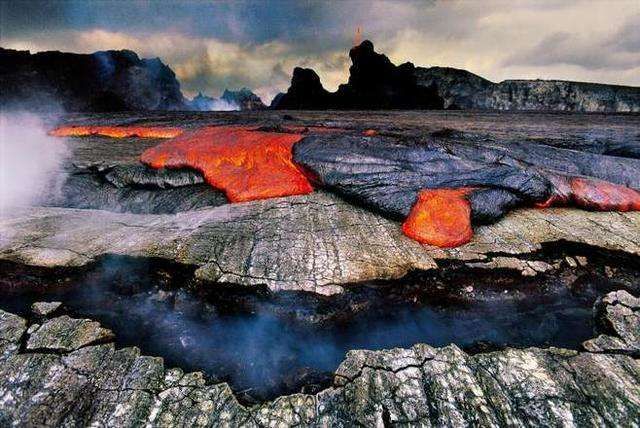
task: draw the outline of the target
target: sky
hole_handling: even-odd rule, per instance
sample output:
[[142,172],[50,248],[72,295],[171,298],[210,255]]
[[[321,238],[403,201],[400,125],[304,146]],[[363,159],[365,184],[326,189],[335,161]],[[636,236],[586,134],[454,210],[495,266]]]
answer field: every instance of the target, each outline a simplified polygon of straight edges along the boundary
[[320,1],[316,0],[154,1],[0,1],[0,46],[33,51],[56,50],[85,53],[109,49],[132,49],[142,57],[159,57],[175,71],[184,94],[190,97],[200,92],[217,97],[226,88],[250,87],[268,104],[276,93],[287,89],[294,66],[310,67],[317,71],[326,89],[333,90],[348,79],[348,50],[353,45],[356,28],[361,28],[363,38],[370,39],[378,51],[386,54],[395,63],[410,61],[419,66],[448,66],[466,69],[494,81],[525,78],[574,80],[640,86],[640,0],[444,0],[371,0]]

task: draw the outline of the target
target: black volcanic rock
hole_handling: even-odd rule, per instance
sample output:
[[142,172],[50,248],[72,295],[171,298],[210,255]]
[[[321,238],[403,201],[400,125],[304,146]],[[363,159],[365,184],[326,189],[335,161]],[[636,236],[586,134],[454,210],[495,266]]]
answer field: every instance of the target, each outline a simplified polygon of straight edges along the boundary
[[102,51],[91,54],[80,54],[51,51],[32,54],[28,51],[19,51],[0,48],[0,105],[4,108],[18,108],[32,110],[42,110],[58,107],[68,111],[113,111],[136,110],[176,110],[185,108],[184,99],[180,89],[180,85],[173,71],[158,59],[140,59],[136,53],[127,50],[115,51]]
[[258,110],[265,109],[266,106],[259,97],[255,94],[248,88],[243,88],[236,91],[226,89],[222,95],[221,99],[229,103],[233,103],[237,104],[240,108],[240,110]]
[[415,75],[415,67],[409,62],[396,67],[385,55],[376,53],[372,43],[368,40],[350,50],[350,55],[352,62],[348,84],[342,84],[334,94],[324,89],[317,74],[311,69],[295,68],[290,87],[286,94],[274,99],[271,106],[277,109],[437,109],[443,108],[443,101],[433,88],[418,85]]
[[293,72],[291,86],[285,94],[278,94],[272,103],[272,107],[279,109],[317,109],[321,110],[333,107],[335,103],[332,94],[323,88],[319,77],[315,71],[311,69],[296,67]]
[[351,48],[349,55],[352,61],[348,83],[340,86],[336,94],[338,106],[345,108],[368,109],[372,108],[381,109],[443,109],[443,102],[434,89],[417,85],[414,65],[409,62],[396,66],[384,55],[376,53],[372,42],[366,40],[358,46]]
[[446,67],[435,67],[425,68],[417,67],[415,71],[418,83],[426,87],[435,87],[445,103],[445,108],[452,109],[536,110],[553,111],[602,112],[640,112],[640,88],[636,87],[580,82],[553,80],[508,80],[498,83],[492,82],[468,71]]
[[604,155],[558,148],[532,143],[511,142],[503,144],[490,142],[425,140],[415,144],[384,136],[372,137],[348,135],[323,136],[308,136],[294,146],[293,159],[314,177],[319,184],[348,199],[370,208],[392,219],[406,219],[421,189],[473,188],[469,195],[473,222],[477,224],[493,223],[515,206],[546,202],[551,195],[562,195],[564,182],[567,177],[578,177],[603,181],[640,190],[640,163],[638,159]]

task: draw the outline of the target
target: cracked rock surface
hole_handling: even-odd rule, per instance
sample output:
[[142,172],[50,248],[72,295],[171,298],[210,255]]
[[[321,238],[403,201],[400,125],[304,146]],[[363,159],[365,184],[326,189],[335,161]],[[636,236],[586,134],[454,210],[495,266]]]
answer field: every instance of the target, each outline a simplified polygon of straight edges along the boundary
[[597,329],[601,334],[597,337],[584,343],[584,347],[591,352],[616,352],[627,353],[636,357],[640,357],[640,299],[625,291],[612,292],[597,301],[594,308]]
[[[64,208],[36,207],[17,210],[0,219],[0,258],[40,266],[82,266],[105,254],[157,257],[197,266],[196,275],[199,279],[250,286],[266,285],[271,290],[302,290],[328,295],[341,292],[344,284],[379,279],[396,279],[415,269],[426,270],[435,268],[437,259],[453,259],[490,262],[495,254],[524,255],[540,249],[542,243],[562,240],[586,244],[636,255],[640,254],[640,213],[599,213],[569,209],[517,210],[495,225],[479,227],[473,241],[461,247],[447,250],[420,245],[402,234],[399,224],[362,208],[356,207],[329,193],[318,191],[309,195],[226,205],[169,215],[144,215]],[[528,272],[532,267],[527,263],[511,263],[518,269]]]
[[[21,349],[20,342],[29,343],[36,334],[47,343],[60,343],[71,323],[92,323],[63,316],[47,321],[63,327],[43,330],[44,325],[31,333],[27,332],[28,320],[0,310],[0,425],[61,426],[82,425],[115,426],[292,426],[382,426],[390,424],[405,426],[633,426],[640,417],[640,362],[632,356],[613,350],[594,353],[551,348],[508,349],[487,353],[468,355],[453,344],[439,349],[420,343],[410,348],[375,351],[356,350],[349,352],[335,374],[333,386],[314,395],[295,394],[250,407],[242,406],[226,383],[210,385],[199,372],[185,373],[179,369],[166,369],[161,359],[141,355],[137,348],[116,349],[113,343],[92,344],[91,340],[75,340],[54,352],[50,349]],[[637,304],[637,298],[621,291],[607,295],[599,304],[609,313],[618,305]],[[611,335],[637,347],[637,336],[619,336]],[[638,323],[638,312],[626,315]],[[89,330],[97,331],[102,328],[94,324]]]

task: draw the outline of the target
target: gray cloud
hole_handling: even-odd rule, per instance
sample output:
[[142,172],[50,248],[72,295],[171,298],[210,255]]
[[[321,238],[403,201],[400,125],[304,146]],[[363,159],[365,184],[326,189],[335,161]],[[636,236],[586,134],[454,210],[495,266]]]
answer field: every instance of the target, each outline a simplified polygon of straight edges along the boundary
[[[268,102],[275,93],[287,88],[293,67],[300,65],[316,69],[326,87],[333,89],[347,78],[349,62],[347,54],[357,27],[395,62],[411,61],[418,65],[441,65],[465,68],[495,81],[511,78],[552,78],[640,85],[640,2],[633,0],[610,2],[547,0],[506,1],[354,0],[331,2],[320,0],[253,0],[184,3],[136,1],[123,7],[121,2],[72,1],[31,3],[25,9],[2,2],[2,42],[3,46],[37,51],[51,49],[84,52],[106,49],[129,48],[146,57],[159,56],[175,70],[187,94],[192,95],[201,90],[216,97],[223,89],[247,86],[256,90]],[[33,19],[26,15],[44,9]]]

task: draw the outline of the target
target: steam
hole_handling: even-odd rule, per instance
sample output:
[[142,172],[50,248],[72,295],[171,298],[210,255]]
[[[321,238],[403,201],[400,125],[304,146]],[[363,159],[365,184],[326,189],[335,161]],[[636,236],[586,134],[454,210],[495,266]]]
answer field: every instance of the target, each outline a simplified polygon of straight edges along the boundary
[[13,113],[1,112],[0,117],[0,216],[14,208],[36,204],[56,188],[62,177],[62,164],[68,153],[67,149],[63,140],[48,136],[45,125],[39,117],[33,114],[23,113]]
[[233,100],[228,100],[221,98],[215,98],[209,97],[200,93],[190,101],[189,104],[192,110],[199,111],[238,111],[242,109],[239,104]]
[[219,99],[214,99],[209,109],[211,111],[240,111],[240,106],[235,102],[230,102],[225,100]]

